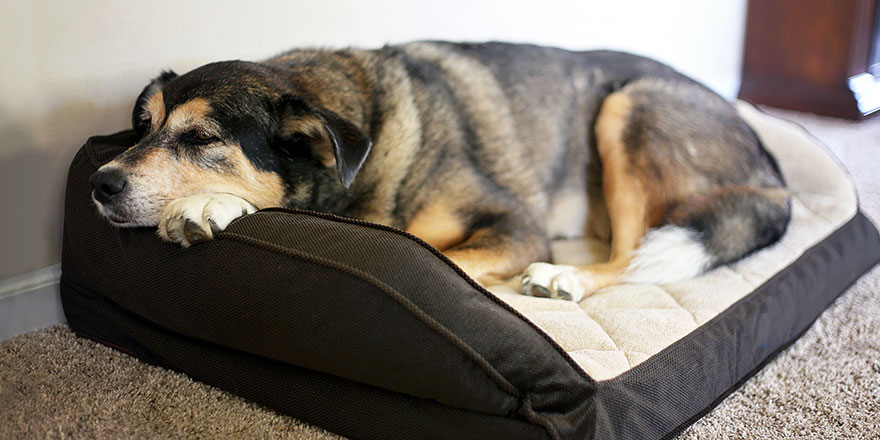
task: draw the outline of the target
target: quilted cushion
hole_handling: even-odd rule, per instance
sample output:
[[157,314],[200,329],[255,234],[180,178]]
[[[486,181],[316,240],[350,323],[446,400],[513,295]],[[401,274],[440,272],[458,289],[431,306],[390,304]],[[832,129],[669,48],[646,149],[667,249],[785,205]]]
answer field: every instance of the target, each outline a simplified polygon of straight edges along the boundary
[[[526,316],[560,344],[585,372],[597,380],[610,379],[639,364],[716,316],[759,286],[856,215],[857,203],[854,187],[844,169],[821,143],[795,124],[766,115],[746,103],[739,103],[738,109],[777,159],[792,195],[792,218],[788,231],[780,242],[730,266],[723,266],[692,280],[662,285],[618,285],[605,288],[577,303],[518,295],[513,288],[519,282],[515,279],[508,285],[491,286],[490,290]],[[586,243],[583,239],[554,242],[554,256],[561,264],[585,264],[607,257],[608,245],[597,241]]]

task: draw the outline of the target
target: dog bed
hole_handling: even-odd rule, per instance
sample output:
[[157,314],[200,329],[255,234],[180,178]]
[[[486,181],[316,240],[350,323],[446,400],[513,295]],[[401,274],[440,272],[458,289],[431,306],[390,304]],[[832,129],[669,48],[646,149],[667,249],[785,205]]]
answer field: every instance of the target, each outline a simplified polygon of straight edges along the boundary
[[[61,288],[63,306],[71,327],[78,333],[155,364],[170,368],[336,433],[357,438],[560,438],[659,438],[672,435],[704,414],[800,335],[835,297],[880,259],[880,239],[871,223],[859,213],[854,189],[846,173],[824,147],[798,127],[740,103],[739,109],[777,159],[793,194],[793,217],[788,232],[778,244],[693,280],[665,285],[622,285],[605,288],[578,303],[517,295],[508,284],[482,288],[436,250],[405,232],[379,225],[312,212],[269,209],[236,220],[215,240],[185,249],[158,240],[153,229],[115,229],[99,216],[90,200],[88,178],[97,168],[137,141],[132,131],[90,139],[71,164],[66,197]],[[604,244],[577,240],[554,243],[558,262],[577,263],[602,258]]]

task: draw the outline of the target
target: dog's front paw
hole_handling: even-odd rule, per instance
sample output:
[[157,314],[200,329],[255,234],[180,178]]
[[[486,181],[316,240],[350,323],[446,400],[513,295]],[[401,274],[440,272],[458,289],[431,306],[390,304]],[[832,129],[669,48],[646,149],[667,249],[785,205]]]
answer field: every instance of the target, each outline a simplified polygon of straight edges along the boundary
[[557,265],[546,263],[533,263],[523,272],[521,280],[520,291],[525,294],[540,297],[564,299],[577,302],[586,295],[587,290],[583,284],[583,275],[577,267],[566,265]]
[[212,239],[215,234],[223,230],[236,218],[255,212],[256,208],[244,199],[230,194],[216,193],[212,194],[199,194],[175,200],[168,204],[162,213],[158,229],[158,235],[163,239],[187,247],[195,243]]

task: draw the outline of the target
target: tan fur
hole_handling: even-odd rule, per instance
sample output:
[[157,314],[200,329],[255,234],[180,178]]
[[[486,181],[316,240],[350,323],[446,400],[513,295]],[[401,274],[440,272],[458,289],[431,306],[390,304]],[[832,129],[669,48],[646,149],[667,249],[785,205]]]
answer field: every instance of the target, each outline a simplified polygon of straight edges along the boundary
[[313,185],[310,183],[303,183],[296,187],[293,193],[288,195],[288,200],[299,204],[307,202],[312,196]]
[[290,118],[283,121],[281,129],[283,134],[297,133],[316,138],[324,137],[325,135],[324,129],[320,121],[318,121],[315,117],[307,116],[302,117]]
[[522,133],[515,128],[510,103],[491,71],[484,65],[475,60],[461,56],[453,52],[428,43],[411,45],[412,54],[436,64],[444,69],[457,85],[456,94],[462,97],[461,101],[464,106],[468,116],[474,124],[484,129],[479,141],[492,156],[494,165],[492,171],[496,178],[525,198],[524,202],[536,212],[545,212],[548,203],[546,194],[532,190],[539,182],[535,171],[542,165],[526,155],[527,150],[520,140]]
[[[273,206],[321,210],[405,229],[440,249],[477,280],[488,283],[514,276],[534,262],[552,261],[550,238],[585,235],[612,240],[609,262],[580,268],[580,277],[589,292],[617,281],[649,227],[665,222],[670,209],[693,195],[714,191],[722,179],[726,184],[777,185],[781,182],[767,162],[756,170],[761,147],[725,101],[679,76],[666,66],[632,55],[604,52],[571,52],[525,45],[418,42],[374,50],[297,50],[262,62],[268,69],[242,62],[213,63],[179,84],[207,83],[196,98],[163,113],[161,91],[147,100],[153,131],[165,128],[128,161],[133,185],[125,191],[157,207],[194,192],[223,192],[240,196],[258,208]],[[214,123],[238,127],[242,115],[254,115],[268,133],[248,155],[271,172],[258,171],[238,146],[214,143],[178,141],[183,133],[199,129],[231,136]],[[315,155],[299,151],[287,158],[279,135],[301,133]],[[307,102],[294,112],[284,104],[290,96]],[[212,105],[236,110],[237,116],[210,113]],[[541,284],[534,294],[541,295],[551,287],[555,295],[565,291]],[[230,121],[214,122],[211,118],[239,117]],[[145,224],[151,216],[131,215]],[[339,183],[326,179],[338,171]]]
[[[211,112],[211,106],[205,99],[199,98],[194,98],[180,105],[171,111],[165,124],[168,128],[174,131],[182,131],[194,128],[207,128],[208,122],[205,117]],[[193,127],[198,124],[198,127]]]
[[441,201],[420,209],[405,231],[417,236],[441,251],[445,250],[464,241],[467,236],[467,229],[462,221],[453,211],[448,204]]
[[[168,148],[154,148],[134,166],[129,166],[122,162],[114,161],[103,167],[121,169],[130,175],[128,179],[133,190],[130,197],[137,202],[133,203],[134,210],[149,211],[159,211],[168,202],[196,194],[213,193],[226,193],[241,197],[259,209],[283,205],[285,188],[280,176],[276,173],[258,170],[246,156],[238,145],[215,144],[206,147],[202,154],[222,157],[225,164],[231,164],[231,169],[220,171],[200,166],[179,155],[175,155]],[[206,117],[211,112],[211,105],[203,98],[194,98],[176,107],[168,116],[162,126],[171,133],[179,133],[193,130],[216,131],[215,123]],[[156,128],[164,111],[161,91],[148,100],[146,107]]]
[[[225,193],[239,196],[259,209],[282,205],[284,194],[284,186],[278,174],[257,170],[237,146],[220,146],[228,162],[234,164],[232,173],[220,173],[202,167],[176,156],[167,149],[155,148],[144,157],[135,168],[122,168],[131,173],[130,182],[137,191],[150,191],[149,198],[144,194],[133,194],[136,199],[148,199],[167,202],[199,193]],[[140,172],[141,168],[149,172]],[[120,166],[111,163],[110,166]]]
[[296,133],[310,137],[315,141],[312,144],[315,152],[320,158],[321,162],[324,166],[331,167],[335,166],[336,162],[330,141],[327,136],[326,131],[320,121],[314,117],[308,116],[292,118],[283,121],[281,131],[287,135]]
[[422,128],[418,110],[413,99],[413,92],[409,78],[402,69],[391,69],[386,77],[380,79],[387,94],[387,99],[382,102],[385,107],[381,109],[386,119],[379,134],[374,140],[372,156],[382,158],[378,160],[373,159],[373,163],[382,163],[382,169],[375,172],[367,164],[359,177],[369,185],[376,185],[372,196],[376,202],[371,205],[372,211],[361,213],[361,218],[368,221],[384,224],[394,224],[392,210],[401,188],[401,183],[411,168],[417,157],[418,147],[422,141],[421,134]]
[[631,259],[632,254],[647,231],[647,207],[649,203],[649,193],[645,186],[644,178],[639,169],[632,164],[623,139],[623,133],[630,118],[631,106],[630,98],[621,92],[608,96],[603,104],[596,125],[597,145],[603,168],[603,189],[605,196],[606,206],[611,226],[611,250],[608,262],[583,266],[579,267],[581,282],[588,293],[615,283],[624,272]]
[[[543,164],[536,161],[537,157],[527,155],[528,150],[520,140],[524,133],[516,129],[510,103],[491,71],[483,64],[436,45],[416,43],[408,46],[408,55],[438,66],[456,85],[455,93],[464,108],[464,116],[481,128],[476,134],[487,155],[493,158],[491,162],[487,161],[488,170],[504,187],[512,189],[531,212],[545,212],[548,204],[547,194],[532,190],[541,183],[536,173]],[[462,241],[459,245],[446,250],[445,254],[470,275],[484,285],[495,283],[520,273],[534,258],[539,258],[543,251],[541,247],[527,240],[515,242],[506,241],[496,242],[490,237],[497,237],[498,232],[491,228],[465,232],[464,237],[460,237],[457,228],[449,228],[442,232],[449,235],[442,236],[440,231],[430,233],[430,239],[442,244]],[[478,175],[463,173],[454,176],[449,189],[458,188],[464,193],[478,186]],[[415,121],[410,125],[415,132],[420,125]],[[391,160],[384,160],[380,163],[400,165]],[[553,130],[548,128],[544,138],[550,137]],[[382,176],[388,175],[388,171],[383,169]],[[392,171],[391,176],[402,175]],[[377,145],[377,151],[381,151],[381,146]],[[409,163],[404,163],[407,168],[411,167]],[[428,231],[421,229],[422,234]]]
[[529,262],[524,263],[510,253],[508,248],[453,248],[443,253],[466,273],[479,283],[485,286],[501,283],[511,277],[511,274],[518,274]]
[[151,124],[150,127],[151,132],[161,126],[165,119],[165,110],[163,94],[160,90],[149,98],[144,107],[147,113],[150,117]]

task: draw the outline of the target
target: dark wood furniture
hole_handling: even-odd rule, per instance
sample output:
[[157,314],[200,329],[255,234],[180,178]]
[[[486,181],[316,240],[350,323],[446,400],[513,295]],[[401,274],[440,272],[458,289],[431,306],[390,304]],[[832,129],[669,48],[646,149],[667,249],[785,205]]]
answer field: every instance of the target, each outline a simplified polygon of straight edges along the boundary
[[756,103],[832,116],[859,119],[880,109],[880,10],[877,6],[877,0],[750,0],[748,5],[746,37],[740,98]]

